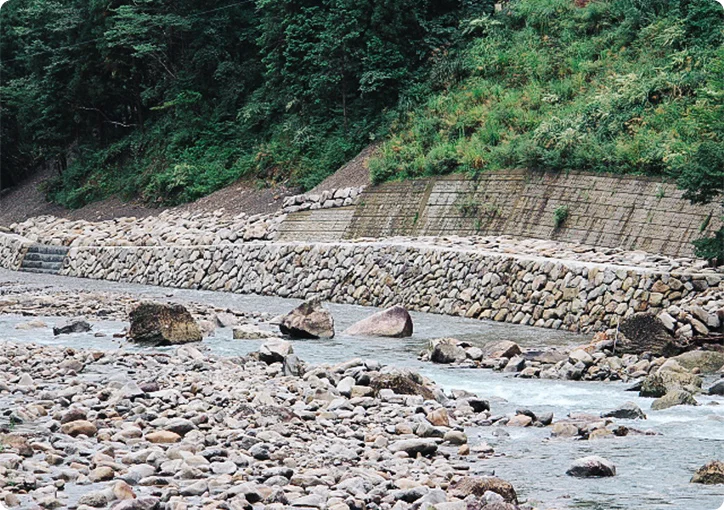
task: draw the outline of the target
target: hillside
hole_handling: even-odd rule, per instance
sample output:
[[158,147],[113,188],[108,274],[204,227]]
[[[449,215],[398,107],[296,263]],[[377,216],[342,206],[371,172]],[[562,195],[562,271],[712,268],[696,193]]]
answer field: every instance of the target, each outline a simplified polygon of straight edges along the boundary
[[[662,176],[687,190],[687,197],[702,203],[720,198],[724,183],[724,11],[714,0],[513,0],[494,7],[490,0],[362,2],[289,0],[234,3],[148,0],[132,3],[116,0],[106,5],[76,1],[59,8],[41,0],[11,1],[1,12],[2,186],[17,182],[41,161],[56,166],[59,175],[43,186],[49,200],[72,209],[111,197],[164,207],[194,201],[241,179],[262,189],[284,184],[311,190],[372,141],[381,147],[369,164],[374,182],[462,172],[471,174],[518,167],[550,171],[585,171]],[[700,244],[701,255],[724,257],[724,233]]]
[[241,178],[258,180],[258,187],[290,182],[310,190],[385,132],[395,106],[409,84],[425,81],[439,48],[456,44],[458,21],[493,11],[491,0],[396,0],[389,2],[337,0],[166,1],[162,0],[57,3],[40,0],[12,0],[0,12],[0,40],[2,119],[2,187],[16,183],[39,163],[49,162],[62,174],[46,187],[49,199],[72,209],[114,195],[165,206],[196,200]]
[[372,167],[375,181],[466,171],[473,173],[520,167],[545,170],[575,170],[666,176],[686,183],[697,173],[722,175],[724,122],[724,46],[724,11],[714,2],[643,2],[612,0],[576,3],[565,0],[519,0],[499,16],[476,19],[464,28],[470,40],[450,57],[445,90],[431,95],[393,125],[392,134]]

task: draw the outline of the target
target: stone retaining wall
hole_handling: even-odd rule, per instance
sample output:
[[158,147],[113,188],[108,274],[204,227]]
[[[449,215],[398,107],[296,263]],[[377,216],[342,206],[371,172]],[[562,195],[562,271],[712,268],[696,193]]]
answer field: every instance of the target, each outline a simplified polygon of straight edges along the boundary
[[277,243],[209,246],[159,247],[78,247],[70,250],[61,274],[155,285],[302,298],[317,296],[329,301],[383,307],[400,304],[414,310],[577,331],[603,330],[616,326],[622,317],[645,310],[657,313],[711,287],[724,287],[721,275],[654,271],[636,268],[511,255],[426,245],[395,244],[382,242],[335,243]]
[[[499,235],[581,243],[594,246],[638,250],[678,257],[689,257],[693,255],[692,241],[703,236],[710,236],[722,226],[722,207],[718,204],[692,205],[675,185],[654,178],[574,172],[566,173],[544,173],[525,170],[508,170],[487,173],[474,180],[462,175],[389,183],[367,188],[358,199],[355,214],[345,234],[346,239],[400,236]],[[566,220],[556,227],[556,210],[565,211]]]
[[28,249],[33,243],[29,240],[21,236],[10,234],[0,233],[0,267],[7,269],[15,270],[19,269]]

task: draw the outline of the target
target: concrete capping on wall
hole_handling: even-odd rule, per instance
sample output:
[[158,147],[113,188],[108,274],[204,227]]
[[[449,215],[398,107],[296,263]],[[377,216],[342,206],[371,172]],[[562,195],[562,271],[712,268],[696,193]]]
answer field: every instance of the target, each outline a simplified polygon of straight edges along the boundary
[[34,243],[28,239],[18,235],[5,233],[0,233],[0,267],[5,269],[18,270],[21,266],[29,247]]
[[[692,241],[703,236],[710,236],[722,226],[722,208],[720,204],[692,205],[675,185],[655,178],[620,175],[593,174],[580,172],[560,173],[545,173],[526,170],[508,170],[483,174],[476,181],[461,175],[402,182],[393,182],[365,189],[359,199],[355,214],[345,235],[347,239],[368,237],[465,235],[508,235],[520,238],[546,239],[630,250],[641,250],[673,256],[693,257]],[[555,210],[566,207],[567,218],[556,228]]]
[[400,304],[414,310],[585,332],[615,327],[622,317],[646,310],[656,313],[686,298],[716,286],[724,287],[721,275],[657,271],[638,268],[542,258],[427,245],[378,242],[339,243],[291,243],[267,242],[232,245],[144,247],[80,247],[70,249],[61,273],[65,275],[154,285],[302,298],[317,296],[333,302],[385,307]]

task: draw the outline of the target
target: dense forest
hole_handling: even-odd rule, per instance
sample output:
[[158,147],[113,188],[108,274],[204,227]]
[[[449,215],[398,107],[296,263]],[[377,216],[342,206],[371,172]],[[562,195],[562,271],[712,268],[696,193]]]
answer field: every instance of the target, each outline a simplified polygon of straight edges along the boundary
[[[404,87],[422,79],[435,53],[453,44],[461,19],[489,14],[493,5],[486,0],[118,0],[12,0],[2,8],[3,168],[13,180],[37,162],[55,158],[63,175],[48,190],[50,198],[72,208],[114,193],[170,203],[192,200],[247,174],[268,181],[291,180],[310,188],[383,131]],[[70,164],[64,156],[72,145],[77,155]]]
[[[384,142],[371,167],[375,181],[457,172],[475,173],[513,167],[565,171],[569,169],[659,175],[679,183],[693,201],[721,200],[724,185],[724,11],[715,0],[512,0],[497,7],[489,0],[85,0],[9,0],[0,11],[0,87],[3,187],[18,180],[41,162],[53,162],[59,174],[46,188],[49,199],[71,208],[114,194],[167,205],[192,200],[244,177],[266,184],[288,182],[311,188],[371,141]],[[724,232],[719,238],[700,242],[701,254],[724,256]]]

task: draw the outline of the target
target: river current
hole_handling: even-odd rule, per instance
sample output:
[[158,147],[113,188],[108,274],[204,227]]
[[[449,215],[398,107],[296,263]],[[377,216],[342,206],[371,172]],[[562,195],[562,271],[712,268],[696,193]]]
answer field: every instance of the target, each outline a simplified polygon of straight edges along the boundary
[[[331,340],[294,341],[295,353],[309,363],[333,363],[359,357],[420,371],[448,390],[462,388],[490,400],[493,414],[512,413],[523,406],[535,412],[553,412],[557,420],[571,413],[600,413],[629,401],[635,401],[649,416],[646,421],[617,420],[620,424],[658,434],[583,441],[550,438],[550,429],[505,427],[503,434],[493,433],[501,427],[486,427],[467,430],[472,444],[486,442],[495,448],[496,457],[477,461],[471,456],[471,474],[492,472],[514,484],[521,498],[545,508],[601,510],[628,509],[665,510],[717,510],[724,500],[724,487],[690,484],[689,480],[696,469],[710,460],[724,458],[724,404],[722,397],[697,396],[700,407],[679,406],[663,411],[650,411],[651,400],[626,391],[628,385],[623,383],[579,382],[521,379],[487,370],[460,369],[420,362],[416,357],[429,339],[450,336],[480,345],[504,339],[515,341],[525,347],[563,346],[584,343],[587,338],[569,333],[514,325],[413,312],[415,335],[406,339],[381,339],[338,336]],[[198,302],[252,312],[285,313],[298,304],[299,300],[164,288],[0,271],[0,281],[18,281],[60,288],[133,293],[140,298]],[[140,349],[112,338],[112,334],[121,331],[127,324],[115,321],[92,321],[94,332],[54,337],[50,328],[26,331],[16,330],[15,326],[29,318],[0,314],[0,339],[81,348],[116,349]],[[565,471],[573,459],[588,455],[601,455],[617,465],[617,476],[613,478],[582,480],[566,476]],[[213,353],[224,356],[242,355],[258,349],[260,341],[234,340],[230,329],[219,329],[203,342]],[[338,332],[377,310],[371,308],[350,305],[326,304],[333,314]],[[64,322],[60,317],[39,317],[50,326]],[[95,332],[108,333],[107,337],[94,337]]]

